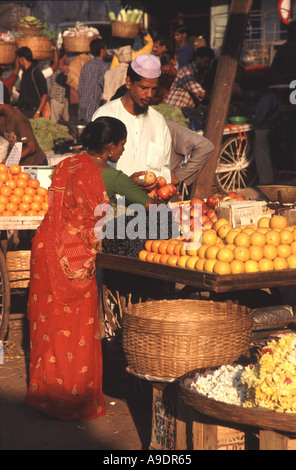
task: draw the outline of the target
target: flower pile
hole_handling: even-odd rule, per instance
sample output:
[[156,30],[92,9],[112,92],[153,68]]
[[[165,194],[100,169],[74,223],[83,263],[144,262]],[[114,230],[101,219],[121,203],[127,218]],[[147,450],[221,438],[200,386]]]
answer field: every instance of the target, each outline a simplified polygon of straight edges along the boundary
[[193,379],[187,379],[185,385],[189,390],[198,392],[199,393],[215,400],[235,405],[242,406],[247,396],[246,386],[241,382],[241,376],[245,369],[240,365],[235,366],[227,365],[223,365],[217,370],[210,372],[205,375],[197,373]]
[[296,334],[289,334],[277,340],[272,340],[261,352],[261,356],[258,362],[254,365],[247,366],[240,379],[247,389],[247,398],[243,406],[246,407],[263,407],[273,411],[291,413],[296,413]]

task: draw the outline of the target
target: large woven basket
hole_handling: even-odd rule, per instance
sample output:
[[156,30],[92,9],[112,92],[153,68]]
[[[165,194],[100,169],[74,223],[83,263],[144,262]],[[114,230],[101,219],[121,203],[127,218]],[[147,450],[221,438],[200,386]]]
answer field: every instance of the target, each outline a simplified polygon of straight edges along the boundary
[[16,56],[15,52],[17,48],[16,42],[0,41],[0,64],[5,65],[9,65],[14,64],[15,60],[16,60]]
[[135,23],[118,21],[119,20],[113,20],[111,23],[112,32],[112,36],[115,37],[120,37],[124,38],[135,39],[136,37],[139,33],[139,24]]
[[90,42],[98,36],[86,37],[81,37],[67,36],[63,38],[64,47],[66,52],[71,53],[86,53],[90,52]]
[[10,284],[11,289],[16,288],[25,288],[29,287],[30,279],[30,270],[31,250],[22,250],[20,251],[8,251],[6,255],[6,262]]
[[263,408],[246,408],[237,405],[233,405],[212,399],[193,390],[188,390],[188,386],[186,384],[186,380],[194,377],[196,371],[191,371],[180,380],[178,389],[179,395],[185,403],[204,415],[212,417],[219,420],[247,425],[262,429],[267,429],[295,433],[296,431],[296,413],[283,413],[271,411]]
[[16,25],[15,28],[16,31],[28,37],[30,37],[37,36],[42,28],[41,27],[37,27],[25,26]]
[[196,300],[162,300],[129,305],[123,313],[122,324],[123,349],[129,370],[133,373],[147,378],[151,380],[172,381],[194,369],[217,366],[230,363],[247,354],[249,350],[253,320],[251,311],[246,307],[228,302],[219,302]]
[[35,60],[47,60],[51,57],[52,49],[52,44],[49,38],[45,36],[28,37],[29,36],[25,38],[18,37],[16,40],[18,48],[26,46],[32,51],[34,61]]

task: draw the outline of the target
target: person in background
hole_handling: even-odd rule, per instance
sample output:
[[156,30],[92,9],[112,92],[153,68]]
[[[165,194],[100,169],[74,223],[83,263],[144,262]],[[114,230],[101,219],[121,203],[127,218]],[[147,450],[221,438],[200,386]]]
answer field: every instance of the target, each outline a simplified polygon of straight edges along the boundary
[[286,84],[290,84],[290,82],[296,78],[296,60],[295,62],[296,54],[296,25],[295,20],[289,24],[288,29],[288,37],[285,43],[278,47],[273,60],[271,64],[271,68],[279,74],[280,74]]
[[122,97],[111,101],[102,106],[94,113],[92,120],[95,120],[97,117],[107,115],[115,117],[123,121],[127,127],[128,135],[125,150],[120,160],[117,165],[117,169],[119,169],[133,178],[136,183],[142,187],[146,187],[139,177],[147,171],[152,171],[158,176],[164,176],[169,183],[171,179],[170,165],[171,137],[167,126],[164,117],[150,106],[150,104],[157,89],[159,78],[161,74],[160,62],[158,58],[151,54],[141,54],[134,59],[128,68],[126,82],[126,92]]
[[104,77],[104,89],[102,95],[102,104],[104,104],[110,100],[118,88],[124,84],[126,79],[127,69],[129,65],[132,60],[132,51],[131,46],[125,46],[115,50],[115,54],[119,61],[119,65],[112,69],[107,70]]
[[63,119],[64,123],[69,121],[69,108],[70,88],[67,84],[67,80],[69,69],[69,61],[67,55],[62,51],[61,51],[59,60],[58,65],[58,69],[54,73],[52,77],[49,91],[50,101],[51,116],[51,120],[56,123]]
[[104,76],[109,67],[104,61],[107,49],[104,40],[99,38],[91,40],[90,47],[90,53],[95,57],[85,64],[82,68],[80,73],[78,91],[79,95],[78,116],[78,122],[90,122],[92,115],[101,103],[102,94],[104,86]]
[[176,28],[174,32],[175,50],[177,58],[178,65],[178,69],[182,68],[183,66],[187,65],[193,60],[193,56],[194,52],[193,50],[186,41],[187,39],[187,30],[185,26],[180,26]]
[[35,119],[41,116],[43,110],[48,100],[48,93],[46,80],[37,63],[33,59],[32,51],[27,47],[25,46],[17,49],[16,54],[19,59],[19,62],[23,72],[20,84],[20,92],[17,105],[22,112],[29,118]]
[[[24,403],[60,420],[77,421],[94,419],[103,416],[106,410],[102,386],[103,364],[100,329],[98,313],[98,289],[96,277],[96,256],[102,249],[102,233],[98,226],[107,212],[112,196],[118,193],[125,195],[129,203],[138,203],[148,208],[154,201],[129,178],[109,165],[108,160],[115,164],[122,154],[126,140],[127,132],[125,125],[117,119],[110,117],[102,117],[87,125],[81,137],[83,143],[88,151],[65,159],[57,165],[52,175],[52,181],[49,191],[49,208],[32,241],[31,257],[32,261],[28,308],[28,317],[30,329],[30,365],[29,384]],[[101,213],[96,214],[96,209],[101,206]]]
[[206,95],[205,89],[203,87],[203,81],[210,67],[211,62],[214,57],[214,53],[212,49],[208,47],[200,47],[195,51],[192,62],[188,65],[183,67],[179,70],[167,96],[166,103],[178,108],[193,108],[198,107],[199,103],[203,101]]
[[[152,52],[153,44],[153,40],[151,36],[148,31],[145,31],[144,26],[141,22],[140,26],[139,33],[144,42],[144,45],[137,50],[134,49],[134,45],[132,40],[130,41],[125,38],[117,38],[118,42],[118,48],[130,45],[132,49],[132,60],[133,60],[139,55],[144,54],[142,53],[149,54]],[[114,55],[110,66],[110,70],[118,66],[119,64],[118,58],[117,57],[115,53]]]
[[20,164],[21,166],[32,165],[47,165],[47,160],[36,139],[31,125],[29,119],[18,109],[11,105],[10,98],[7,88],[4,85],[4,99],[2,104],[0,101],[0,135],[4,137],[9,143],[10,150],[16,142],[22,142],[22,150]]
[[279,97],[269,89],[267,88],[265,80],[261,77],[251,79],[250,88],[253,91],[257,98],[257,103],[253,123],[255,127],[255,135],[253,151],[259,179],[259,184],[274,184],[274,173],[272,159],[272,147],[271,138],[272,140],[274,130],[279,122],[281,107],[281,102]]
[[172,183],[177,185],[183,181],[187,186],[193,183],[197,177],[199,172],[205,165],[214,148],[213,144],[209,140],[195,132],[173,121],[166,119],[167,124],[172,138],[172,145],[170,163],[170,167],[172,175]]
[[158,36],[156,40],[154,41],[153,46],[152,53],[161,59],[162,55],[162,54],[170,49],[170,40],[167,38],[162,36]]
[[79,81],[81,70],[84,65],[92,59],[88,53],[73,53],[70,59],[69,70],[67,76],[67,80],[66,84],[70,87],[69,100],[69,121],[76,126],[78,119],[79,92],[78,94]]
[[11,73],[8,78],[4,79],[3,80],[4,71],[5,73],[5,68],[0,66],[0,79],[6,87],[8,91],[10,96],[12,95],[12,90],[17,80],[20,69],[20,64],[18,58],[17,58],[15,62],[14,70]]
[[159,79],[159,85],[153,99],[153,104],[155,105],[166,102],[166,99],[177,74],[177,61],[176,56],[174,51],[170,50],[165,50],[162,54],[160,58],[161,66],[161,75]]

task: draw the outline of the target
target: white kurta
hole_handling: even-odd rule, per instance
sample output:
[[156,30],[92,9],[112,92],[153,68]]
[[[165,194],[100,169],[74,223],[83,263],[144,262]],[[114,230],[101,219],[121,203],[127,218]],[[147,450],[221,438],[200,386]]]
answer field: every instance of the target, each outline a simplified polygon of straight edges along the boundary
[[92,121],[101,116],[111,116],[119,119],[127,126],[127,141],[125,145],[125,149],[116,166],[117,169],[122,171],[129,176],[135,172],[142,171],[153,171],[156,175],[165,177],[169,183],[171,180],[170,166],[171,144],[171,139],[170,132],[163,116],[153,108],[149,107],[147,114],[143,115],[135,116],[129,113],[124,107],[121,102],[121,98],[111,101],[98,108],[92,117]]

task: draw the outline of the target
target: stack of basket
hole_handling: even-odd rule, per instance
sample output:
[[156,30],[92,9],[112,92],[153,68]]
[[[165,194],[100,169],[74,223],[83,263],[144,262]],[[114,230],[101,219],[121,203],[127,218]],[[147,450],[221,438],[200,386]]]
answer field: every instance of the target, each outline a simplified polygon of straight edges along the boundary
[[34,60],[47,60],[51,57],[52,49],[52,44],[50,40],[47,36],[38,36],[41,29],[40,27],[28,27],[16,26],[16,31],[22,33],[25,37],[16,37],[17,48],[24,47],[28,47],[32,52]]
[[231,364],[241,356],[248,354],[250,345],[253,321],[252,313],[247,307],[238,305],[231,302],[218,302],[198,300],[185,300],[167,300],[147,302],[129,305],[123,313],[122,328],[123,348],[129,372],[150,380],[158,380],[164,382],[171,382],[178,378],[195,369],[211,368],[226,364]]

